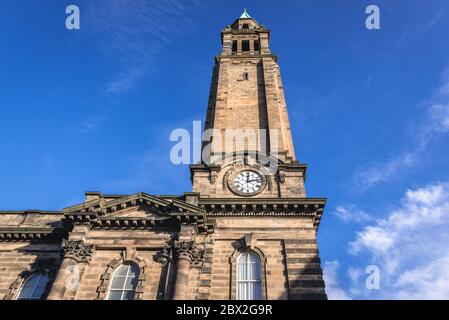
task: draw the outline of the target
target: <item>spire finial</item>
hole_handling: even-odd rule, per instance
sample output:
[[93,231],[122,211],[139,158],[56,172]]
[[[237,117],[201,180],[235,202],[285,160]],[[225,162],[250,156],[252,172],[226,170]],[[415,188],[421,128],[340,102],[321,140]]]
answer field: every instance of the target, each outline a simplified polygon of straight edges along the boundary
[[251,17],[248,13],[246,8],[244,8],[244,11],[240,17],[240,18],[247,19],[251,19]]

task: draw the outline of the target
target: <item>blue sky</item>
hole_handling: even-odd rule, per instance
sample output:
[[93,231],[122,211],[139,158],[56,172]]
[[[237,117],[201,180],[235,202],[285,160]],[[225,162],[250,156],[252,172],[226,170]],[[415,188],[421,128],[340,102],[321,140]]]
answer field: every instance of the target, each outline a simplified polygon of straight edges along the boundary
[[[93,1],[2,1],[0,13],[0,116],[0,209],[60,209],[83,200],[85,191],[101,191],[105,193],[130,193],[144,191],[153,194],[180,194],[191,189],[188,166],[172,166],[169,157],[170,148],[169,133],[176,128],[191,128],[193,120],[204,120],[214,56],[220,52],[219,30],[239,17],[244,6],[260,22],[272,30],[271,49],[278,54],[297,154],[300,161],[309,164],[307,188],[309,197],[327,197],[328,201],[318,238],[330,298],[449,298],[449,222],[449,140],[449,6],[445,0],[421,1],[281,1],[211,1],[177,0]],[[79,5],[81,12],[81,30],[69,31],[65,28],[65,7],[70,4]],[[379,5],[381,12],[381,30],[365,29],[365,8],[370,4]],[[381,272],[381,290],[368,290],[365,286],[365,267],[377,265]]]

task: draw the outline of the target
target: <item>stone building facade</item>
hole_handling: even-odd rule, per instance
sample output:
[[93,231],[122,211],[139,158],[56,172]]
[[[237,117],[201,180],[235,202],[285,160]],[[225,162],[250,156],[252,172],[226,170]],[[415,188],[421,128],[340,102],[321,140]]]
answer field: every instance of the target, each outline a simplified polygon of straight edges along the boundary
[[[326,200],[322,198],[308,198],[304,187],[307,167],[296,160],[277,57],[269,50],[270,31],[255,20],[245,11],[240,18],[221,32],[222,50],[215,60],[205,126],[208,136],[203,143],[203,161],[190,166],[193,190],[179,196],[155,196],[144,193],[125,195],[110,195],[88,191],[84,202],[58,211],[0,211],[0,299],[204,299],[326,299],[316,236]],[[233,143],[225,143],[226,133]]]

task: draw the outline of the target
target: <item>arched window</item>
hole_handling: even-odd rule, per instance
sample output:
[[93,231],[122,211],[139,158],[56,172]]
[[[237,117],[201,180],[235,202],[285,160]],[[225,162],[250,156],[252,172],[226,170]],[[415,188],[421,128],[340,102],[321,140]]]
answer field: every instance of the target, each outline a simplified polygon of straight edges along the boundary
[[242,29],[249,29],[249,25],[247,24],[243,24],[242,27]]
[[135,295],[136,288],[138,283],[139,273],[140,273],[139,268],[136,264],[132,263],[129,263],[120,265],[117,269],[113,274],[107,297],[106,300],[133,300]]
[[41,300],[46,292],[46,290],[49,280],[48,275],[44,273],[35,273],[28,277],[24,282],[18,295],[16,299],[19,300]]
[[237,294],[236,296],[238,300],[260,300],[262,296],[261,283],[261,261],[259,255],[253,252],[249,251],[241,254],[237,260]]

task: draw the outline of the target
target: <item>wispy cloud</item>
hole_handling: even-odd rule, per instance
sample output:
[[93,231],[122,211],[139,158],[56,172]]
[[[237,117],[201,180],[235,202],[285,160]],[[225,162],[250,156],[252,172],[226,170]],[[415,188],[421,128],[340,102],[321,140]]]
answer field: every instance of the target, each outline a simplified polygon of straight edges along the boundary
[[449,8],[442,8],[432,15],[429,20],[417,22],[419,23],[411,27],[409,22],[407,22],[407,28],[400,36],[396,41],[396,45],[402,45],[407,44],[413,41],[416,37],[424,34],[429,31],[443,19],[447,14]]
[[71,133],[80,134],[86,134],[91,133],[97,130],[104,123],[105,119],[103,116],[96,115],[96,116],[89,117],[81,121],[74,124],[69,130]]
[[357,208],[353,205],[349,205],[351,206],[337,206],[333,212],[334,216],[335,215],[341,220],[346,223],[351,222],[364,222],[372,220],[372,217],[366,212],[362,210]]
[[421,156],[433,140],[441,135],[449,133],[449,69],[443,73],[443,80],[441,85],[435,92],[434,97],[431,98],[427,104],[426,111],[422,124],[415,132],[416,139],[413,146],[408,150],[392,156],[386,160],[379,160],[375,163],[372,163],[367,166],[357,169],[353,177],[354,189],[358,192],[363,192],[380,183],[387,181],[396,175],[404,171],[413,167],[418,163]]
[[421,29],[420,28],[420,33],[424,33],[428,31],[441,20],[446,16],[448,10],[446,9],[448,8],[442,8],[432,16],[432,17],[425,26]]
[[349,244],[349,253],[356,255],[367,255],[372,263],[378,265],[381,271],[381,277],[382,289],[378,292],[379,298],[394,299],[398,298],[449,299],[449,272],[447,266],[449,258],[449,181],[430,185],[413,190],[408,190],[397,208],[388,212],[385,218],[367,226],[357,234],[355,240]]
[[140,79],[155,67],[159,55],[178,37],[187,33],[195,28],[196,24],[190,17],[193,11],[202,6],[199,0],[111,0],[107,1],[93,1],[89,3],[86,26],[98,40],[101,50],[118,64],[115,78],[104,84],[102,91],[107,95],[125,92],[131,89],[136,83]]
[[340,287],[338,280],[338,276],[337,272],[340,267],[339,260],[335,260],[331,261],[327,261],[323,263],[323,277],[326,284],[326,292],[329,300],[346,300],[350,299],[347,293],[342,289]]

